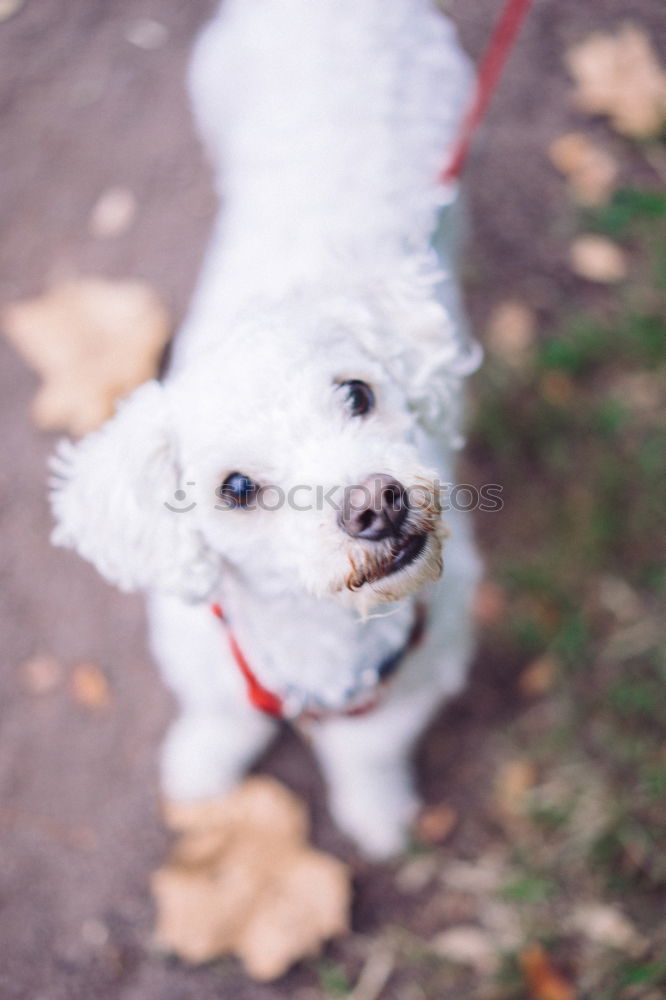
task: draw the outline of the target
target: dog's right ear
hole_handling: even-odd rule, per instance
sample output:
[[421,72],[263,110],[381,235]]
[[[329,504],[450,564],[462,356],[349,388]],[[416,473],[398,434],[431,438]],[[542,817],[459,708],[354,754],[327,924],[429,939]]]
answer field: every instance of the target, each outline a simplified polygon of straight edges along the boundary
[[208,550],[187,514],[166,507],[178,487],[178,469],[163,386],[155,381],[144,384],[121,404],[116,415],[77,444],[64,440],[50,463],[53,471],[51,500],[56,526],[51,536],[54,544],[72,548],[95,565],[101,574],[124,590],[157,589],[191,599],[205,599],[218,577],[217,561]]

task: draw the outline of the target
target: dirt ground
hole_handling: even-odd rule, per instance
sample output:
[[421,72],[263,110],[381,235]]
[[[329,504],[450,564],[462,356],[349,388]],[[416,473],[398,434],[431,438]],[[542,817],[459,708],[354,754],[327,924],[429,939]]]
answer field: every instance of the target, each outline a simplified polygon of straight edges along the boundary
[[[4,1000],[304,1000],[346,995],[331,971],[342,967],[354,982],[371,942],[387,927],[399,927],[418,938],[459,919],[435,893],[401,891],[395,866],[364,867],[335,832],[326,814],[319,778],[307,751],[287,732],[263,767],[306,795],[313,804],[315,841],[352,861],[357,885],[353,936],[329,949],[325,963],[306,963],[272,986],[253,985],[232,960],[193,971],[150,951],[152,915],[147,879],[168,845],[158,814],[156,751],[174,706],[158,681],[147,651],[141,600],[116,593],[76,556],[50,547],[44,470],[55,439],[34,429],[27,413],[37,380],[5,341],[0,339],[3,448],[0,524],[2,535],[0,770],[0,996]],[[27,0],[19,13],[0,25],[1,171],[0,304],[38,293],[50,280],[76,273],[141,278],[156,286],[178,320],[184,313],[215,206],[209,176],[188,115],[182,79],[193,36],[214,7],[212,0]],[[570,105],[562,52],[567,45],[597,27],[613,27],[630,16],[656,36],[663,19],[654,0],[539,0],[514,55],[468,171],[474,233],[469,255],[470,309],[479,330],[495,302],[508,296],[529,301],[543,323],[551,322],[571,295],[592,303],[597,293],[572,275],[566,264],[563,236],[571,221],[562,183],[543,152],[553,138],[580,122]],[[446,800],[461,817],[443,860],[472,860],[491,849],[499,833],[490,798],[495,753],[505,727],[524,709],[512,681],[523,665],[489,640],[483,642],[468,692],[442,713],[420,750],[421,783],[428,801]],[[87,660],[101,666],[111,685],[110,704],[97,712],[77,704],[65,682],[38,698],[22,683],[22,663],[39,653],[54,655],[68,669]],[[133,227],[118,239],[96,240],[86,228],[91,208],[103,190],[118,184],[132,189],[140,207]],[[471,980],[453,992],[399,969],[381,995],[386,1000],[431,1000],[483,996]],[[468,51],[477,56],[498,4],[496,0],[450,3]],[[132,27],[148,16],[168,29],[160,47],[146,50],[127,40]],[[489,553],[512,519],[486,514],[479,519],[480,536]],[[483,474],[472,453],[471,475]]]

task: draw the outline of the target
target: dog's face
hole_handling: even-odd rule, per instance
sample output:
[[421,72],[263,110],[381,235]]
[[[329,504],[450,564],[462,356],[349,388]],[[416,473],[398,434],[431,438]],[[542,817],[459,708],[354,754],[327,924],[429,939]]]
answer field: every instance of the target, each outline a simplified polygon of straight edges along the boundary
[[71,449],[60,466],[53,506],[59,522],[54,541],[75,547],[123,588],[148,587],[203,597],[225,571],[235,572],[260,590],[299,591],[335,596],[365,611],[379,602],[399,599],[437,578],[441,571],[444,531],[437,499],[432,454],[404,383],[373,349],[376,342],[324,324],[321,330],[289,331],[275,321],[241,328],[210,353],[194,359],[164,385],[150,383],[137,391],[105,427]]
[[275,331],[256,330],[248,334],[243,351],[229,350],[218,366],[189,369],[170,391],[184,482],[194,483],[191,494],[197,506],[190,515],[210,549],[224,557],[238,572],[264,586],[271,581],[280,589],[305,588],[315,594],[355,595],[362,605],[398,598],[440,575],[442,525],[431,470],[418,445],[425,440],[403,391],[382,365],[340,333],[306,337],[286,346]]

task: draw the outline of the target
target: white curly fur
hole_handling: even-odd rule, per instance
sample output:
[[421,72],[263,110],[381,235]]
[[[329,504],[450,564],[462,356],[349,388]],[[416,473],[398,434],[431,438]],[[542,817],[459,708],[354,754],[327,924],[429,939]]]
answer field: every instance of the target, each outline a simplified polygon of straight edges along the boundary
[[[480,569],[464,513],[447,514],[446,570],[438,582],[444,529],[432,495],[434,480],[449,481],[458,434],[461,382],[479,359],[468,338],[454,270],[455,206],[437,184],[437,171],[454,137],[469,91],[471,71],[448,21],[426,0],[227,0],[196,44],[190,77],[193,103],[224,200],[188,316],[178,337],[169,376],[137,389],[105,426],[76,445],[63,445],[54,463],[55,543],[74,547],[120,588],[149,590],[152,645],[165,677],[180,698],[182,713],[170,731],[162,758],[166,794],[184,799],[218,793],[231,786],[274,733],[274,722],[252,707],[209,601],[221,601],[258,679],[293,704],[338,709],[360,691],[375,667],[406,644],[418,595],[430,605],[426,641],[408,654],[379,707],[363,717],[332,716],[314,726],[312,739],[328,781],[333,816],[369,855],[382,856],[399,848],[416,805],[407,760],[414,742],[443,697],[460,690],[471,652],[469,605]],[[326,504],[305,511],[285,503],[279,510],[220,510],[215,490],[233,470],[303,498],[362,482],[376,472],[425,489],[424,507],[410,511],[407,524],[428,534],[424,553],[405,569],[364,582],[388,551],[386,543],[348,537]],[[339,384],[353,378],[372,384],[377,408],[365,418],[350,417]]]

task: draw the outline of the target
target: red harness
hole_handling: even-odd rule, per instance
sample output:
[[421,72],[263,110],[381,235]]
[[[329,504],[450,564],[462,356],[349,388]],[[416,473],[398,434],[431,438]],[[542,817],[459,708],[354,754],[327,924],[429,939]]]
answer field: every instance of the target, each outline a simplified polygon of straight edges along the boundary
[[250,667],[225,617],[220,604],[214,603],[211,607],[214,614],[225,624],[227,636],[232,655],[246,682],[248,697],[251,703],[266,714],[276,717],[282,717],[283,711],[282,700],[276,695],[264,688]]
[[[250,666],[219,603],[213,603],[211,609],[224,625],[232,655],[245,681],[249,700],[253,706],[266,714],[276,718],[285,718],[283,702],[280,697],[263,686]],[[419,603],[416,609],[416,616],[405,649],[391,660],[391,674],[405,653],[419,645],[422,640],[425,629],[425,607]],[[308,710],[303,714],[307,719],[318,720],[331,715],[342,715],[350,717],[363,715],[375,708],[380,701],[377,688],[371,699],[358,706],[333,712]],[[380,685],[385,684],[388,675],[380,678]]]

